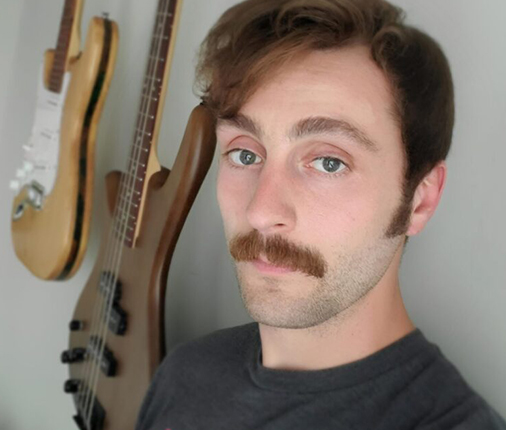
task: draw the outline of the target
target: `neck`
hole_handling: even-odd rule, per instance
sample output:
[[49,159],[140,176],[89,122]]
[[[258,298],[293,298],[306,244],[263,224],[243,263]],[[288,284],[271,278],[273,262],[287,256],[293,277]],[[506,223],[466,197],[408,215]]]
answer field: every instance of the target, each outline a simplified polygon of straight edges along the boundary
[[370,292],[352,306],[333,318],[318,326],[305,329],[288,329],[259,325],[262,348],[263,365],[267,368],[289,370],[319,370],[338,366],[362,359],[382,349],[413,331],[415,327],[409,317],[404,305],[399,288],[398,273],[402,249],[400,249],[385,276]]
[[79,27],[82,4],[82,0],[66,0],[64,6],[62,13],[57,41],[57,45],[55,50],[49,77],[49,89],[54,92],[59,93],[62,87],[63,77],[68,68],[70,57],[77,55],[80,49],[79,32]]

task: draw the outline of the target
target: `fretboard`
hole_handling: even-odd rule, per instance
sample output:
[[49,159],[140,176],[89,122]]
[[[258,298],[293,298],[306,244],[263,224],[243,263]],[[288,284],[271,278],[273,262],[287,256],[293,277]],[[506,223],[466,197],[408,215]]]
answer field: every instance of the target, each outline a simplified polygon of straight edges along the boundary
[[62,14],[56,48],[53,63],[50,74],[49,83],[49,89],[54,92],[59,93],[61,90],[70,43],[71,35],[77,8],[77,0],[66,0],[65,3]]
[[124,182],[120,188],[116,204],[115,223],[115,228],[124,240],[126,246],[132,246],[135,236],[140,207],[142,199],[148,161],[154,142],[154,131],[162,106],[168,73],[170,55],[171,41],[175,36],[174,31],[179,0],[159,0],[143,85],[133,142],[128,161],[127,173],[124,177]]

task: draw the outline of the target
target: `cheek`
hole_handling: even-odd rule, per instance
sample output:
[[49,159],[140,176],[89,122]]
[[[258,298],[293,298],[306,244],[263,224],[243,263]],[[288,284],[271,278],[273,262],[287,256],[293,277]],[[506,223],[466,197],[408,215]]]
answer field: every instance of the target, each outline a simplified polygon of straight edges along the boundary
[[365,182],[349,180],[345,184],[326,188],[306,193],[298,193],[300,197],[304,196],[304,202],[299,208],[300,231],[310,233],[307,238],[309,243],[322,244],[332,250],[343,247],[347,248],[357,246],[369,237],[377,236],[381,221],[377,216],[378,212],[377,201],[372,190],[367,186]]
[[237,231],[238,227],[247,207],[249,199],[249,192],[253,187],[244,176],[240,177],[234,171],[229,168],[224,168],[220,167],[218,171],[216,187],[217,191],[217,199],[223,221],[225,226],[225,230]]

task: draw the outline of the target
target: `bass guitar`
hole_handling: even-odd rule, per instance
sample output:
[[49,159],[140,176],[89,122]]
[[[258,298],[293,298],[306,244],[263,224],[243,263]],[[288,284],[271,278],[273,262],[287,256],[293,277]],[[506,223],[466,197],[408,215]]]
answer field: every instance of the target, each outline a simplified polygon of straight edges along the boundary
[[105,17],[92,17],[84,48],[81,52],[80,28],[83,0],[66,0],[63,10],[56,49],[46,51],[43,65],[40,71],[35,118],[29,142],[23,146],[23,165],[16,173],[17,179],[11,182],[11,187],[17,194],[13,202],[11,228],[14,249],[21,262],[37,277],[47,280],[62,280],[70,277],[78,270],[87,246],[91,215],[95,143],[98,123],[113,72],[116,57],[118,33],[116,24]]
[[160,128],[163,104],[169,76],[169,67],[174,49],[175,31],[181,8],[181,0],[159,0],[134,136],[125,173],[113,172],[106,177],[107,202],[103,216],[108,232],[100,246],[98,258],[91,275],[80,296],[70,326],[69,349],[61,354],[62,361],[69,364],[70,379],[64,383],[64,390],[72,395],[77,412],[74,418],[80,430],[125,430],[134,428],[141,403],[153,374],[165,354],[164,327],[164,307],[169,267],[176,243],[186,218],[211,163],[216,143],[214,118],[204,105],[198,106],[192,112],[180,147],[171,171],[160,166],[155,148]]

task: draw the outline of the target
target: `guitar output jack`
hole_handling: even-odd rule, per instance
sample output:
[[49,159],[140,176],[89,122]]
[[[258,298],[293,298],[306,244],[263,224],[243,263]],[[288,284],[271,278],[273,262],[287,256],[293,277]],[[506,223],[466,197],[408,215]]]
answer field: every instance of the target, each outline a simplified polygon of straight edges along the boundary
[[20,219],[23,215],[25,210],[26,205],[24,201],[17,206],[12,217],[14,221],[16,221]]

